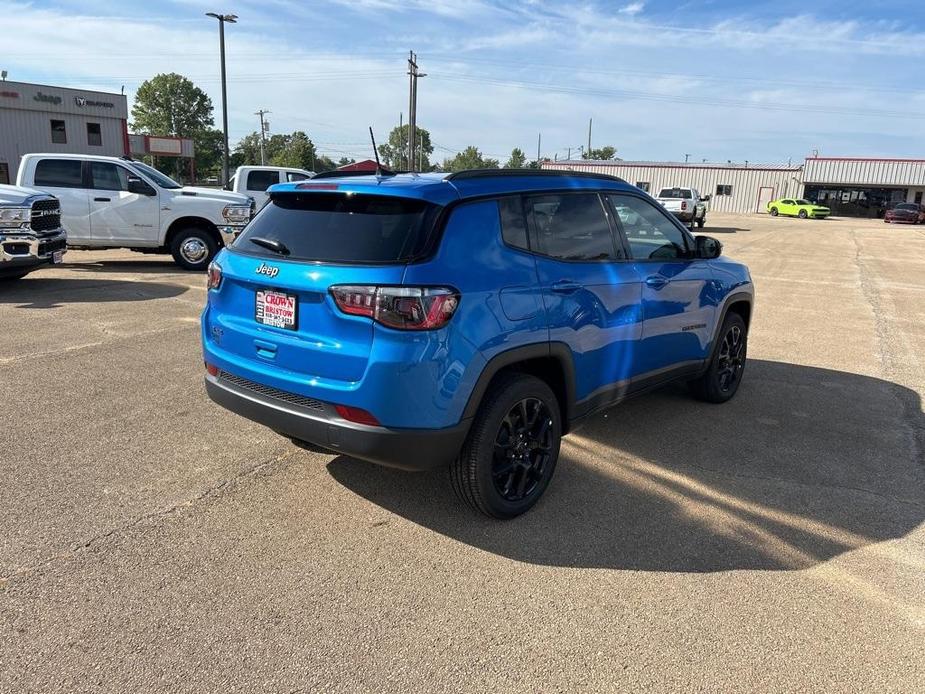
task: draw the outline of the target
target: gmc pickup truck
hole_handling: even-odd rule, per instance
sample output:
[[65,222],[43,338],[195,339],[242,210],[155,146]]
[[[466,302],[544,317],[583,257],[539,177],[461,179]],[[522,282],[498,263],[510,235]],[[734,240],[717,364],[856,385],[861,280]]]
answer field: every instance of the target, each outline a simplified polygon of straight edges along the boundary
[[176,263],[187,270],[205,270],[218,250],[231,242],[250,220],[254,212],[254,201],[246,196],[215,189],[183,186],[157,170],[141,162],[117,157],[55,153],[23,155],[16,183],[50,193],[60,200],[62,223],[68,231],[70,248],[124,248],[147,253],[171,253]]
[[8,185],[0,185],[0,280],[11,280],[18,279],[43,266],[62,262],[66,247],[66,233],[62,227],[59,201],[52,196],[36,190]]
[[670,212],[693,230],[695,227],[704,228],[706,215],[706,207],[705,202],[709,200],[709,196],[701,197],[696,189],[684,187],[662,188],[656,200]]

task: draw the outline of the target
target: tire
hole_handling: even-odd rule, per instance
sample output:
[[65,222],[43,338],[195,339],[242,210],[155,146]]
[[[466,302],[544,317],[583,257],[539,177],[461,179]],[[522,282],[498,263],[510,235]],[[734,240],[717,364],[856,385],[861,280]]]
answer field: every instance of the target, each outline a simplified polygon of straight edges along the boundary
[[776,207],[772,207],[770,211],[770,215],[775,217],[778,216],[779,213],[777,208]]
[[798,214],[799,218],[804,219],[808,217],[806,210],[800,210]]
[[745,367],[747,352],[747,328],[740,314],[729,312],[719,333],[709,367],[703,375],[689,384],[696,397],[704,401],[717,404],[726,402],[734,396],[741,382]]
[[699,220],[698,220],[697,224],[698,228],[703,229],[705,225],[705,217],[704,217]]
[[185,270],[196,271],[205,271],[218,250],[218,244],[207,230],[197,227],[186,227],[175,234],[170,245],[170,250],[175,262]]
[[546,383],[532,375],[509,373],[500,378],[485,395],[459,456],[450,467],[451,483],[457,495],[472,508],[488,516],[499,519],[511,519],[526,512],[537,502],[547,488],[555,470],[559,452],[562,428],[560,409],[554,393]]

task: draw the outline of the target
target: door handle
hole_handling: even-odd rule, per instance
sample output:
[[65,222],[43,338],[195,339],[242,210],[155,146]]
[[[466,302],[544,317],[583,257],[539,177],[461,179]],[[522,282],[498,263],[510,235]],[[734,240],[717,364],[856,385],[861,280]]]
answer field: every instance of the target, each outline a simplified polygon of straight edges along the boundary
[[566,294],[567,293],[572,293],[580,289],[581,285],[570,280],[561,280],[552,284],[551,288],[553,292]]
[[646,278],[645,282],[647,286],[657,289],[659,289],[667,285],[670,281],[663,277],[657,275],[653,276],[650,276]]
[[110,202],[112,198],[106,197],[96,197],[95,196],[94,201],[99,202]]

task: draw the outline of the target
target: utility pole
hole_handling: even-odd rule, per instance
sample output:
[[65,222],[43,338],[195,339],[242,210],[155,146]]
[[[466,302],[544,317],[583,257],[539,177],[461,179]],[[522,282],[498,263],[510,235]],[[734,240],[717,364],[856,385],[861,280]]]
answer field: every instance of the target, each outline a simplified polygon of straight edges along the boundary
[[[397,166],[395,168],[398,170],[402,170],[402,154],[400,147],[397,153],[398,161],[396,162]],[[399,123],[399,137],[401,137],[401,131],[403,128],[403,114],[404,113],[400,112]]]
[[219,14],[210,12],[205,15],[219,20],[220,54],[221,78],[223,121],[223,149],[222,172],[222,186],[228,182],[228,164],[229,156],[228,133],[228,116],[227,101],[225,55],[224,28],[224,23],[236,23],[238,18],[235,14]]
[[591,143],[592,123],[592,119],[589,118],[588,139],[587,151],[588,153],[588,158],[590,161],[591,155]]
[[685,153],[684,155],[685,159],[685,163],[688,163],[690,155],[689,153]]
[[269,123],[264,120],[264,115],[270,113],[268,110],[261,109],[254,113],[260,117],[260,149],[261,165],[266,165],[265,150],[265,136],[269,126]]
[[537,163],[537,167],[541,169],[540,165],[541,137],[541,133],[538,134],[537,153],[537,157],[536,159]]
[[[414,171],[418,162],[415,157],[415,150],[418,145],[416,141],[417,137],[416,129],[417,85],[418,78],[426,76],[426,73],[420,73],[417,63],[417,56],[413,51],[409,51],[408,65],[409,83],[409,119],[408,156],[409,170]],[[422,164],[422,156],[420,160]]]

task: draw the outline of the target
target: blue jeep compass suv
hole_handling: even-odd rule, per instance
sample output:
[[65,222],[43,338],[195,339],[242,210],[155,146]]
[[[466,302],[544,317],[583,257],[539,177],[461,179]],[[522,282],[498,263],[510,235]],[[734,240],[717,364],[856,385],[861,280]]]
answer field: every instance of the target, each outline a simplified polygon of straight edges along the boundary
[[331,175],[269,188],[270,200],[232,245],[221,251],[209,269],[207,305],[201,318],[208,395],[220,405],[289,437],[380,464],[405,469],[450,468],[454,489],[473,507],[496,518],[511,518],[529,509],[545,491],[556,467],[561,437],[590,416],[628,396],[674,380],[687,380],[698,397],[717,404],[734,396],[742,377],[753,298],[752,283],[746,266],[721,258],[721,243],[707,236],[694,237],[646,193],[611,176],[558,171],[488,170],[448,174]]

